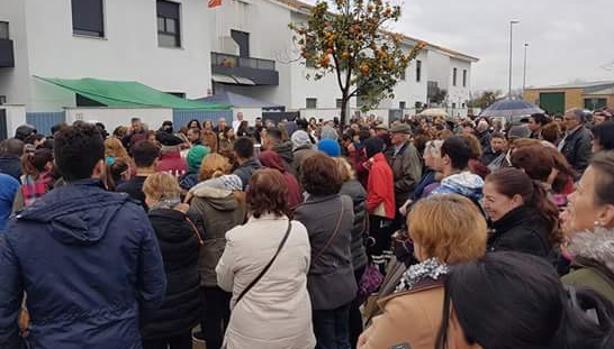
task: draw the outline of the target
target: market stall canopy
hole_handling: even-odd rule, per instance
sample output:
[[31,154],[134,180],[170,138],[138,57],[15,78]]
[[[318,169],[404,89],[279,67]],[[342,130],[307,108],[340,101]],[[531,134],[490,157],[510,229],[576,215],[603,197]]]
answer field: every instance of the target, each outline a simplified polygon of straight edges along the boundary
[[267,109],[276,108],[282,108],[282,106],[275,104],[270,103],[263,101],[250,97],[235,93],[226,91],[227,92],[222,92],[213,96],[208,97],[194,100],[203,103],[221,104],[228,105],[239,108],[263,108]]
[[509,122],[514,122],[519,118],[528,116],[537,113],[544,113],[543,110],[531,103],[521,99],[503,99],[494,103],[479,114],[480,117],[503,117]]
[[152,88],[141,83],[133,81],[116,81],[95,79],[91,78],[75,79],[43,78],[45,77],[33,76],[41,80],[61,87],[72,91],[97,102],[110,107],[122,107],[126,108],[137,107],[159,107],[177,109],[223,110],[227,110],[231,108],[227,104],[210,103],[187,100]]
[[435,117],[443,117],[447,118],[449,116],[446,110],[442,108],[428,108],[430,109],[426,109],[418,114],[418,116]]

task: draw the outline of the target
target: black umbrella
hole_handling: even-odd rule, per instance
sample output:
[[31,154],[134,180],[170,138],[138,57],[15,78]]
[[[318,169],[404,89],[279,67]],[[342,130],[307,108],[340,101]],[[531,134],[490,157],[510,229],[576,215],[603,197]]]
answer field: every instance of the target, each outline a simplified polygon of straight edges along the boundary
[[525,117],[537,113],[544,113],[543,110],[531,103],[521,99],[503,99],[494,103],[479,114],[480,117],[504,117],[508,122],[512,122],[521,117]]

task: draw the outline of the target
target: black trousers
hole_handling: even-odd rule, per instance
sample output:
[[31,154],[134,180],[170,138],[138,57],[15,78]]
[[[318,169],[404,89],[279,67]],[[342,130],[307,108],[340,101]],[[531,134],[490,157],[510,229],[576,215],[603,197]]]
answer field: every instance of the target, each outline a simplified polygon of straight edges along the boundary
[[391,236],[393,232],[392,230],[393,226],[392,227],[393,220],[388,219],[380,216],[371,215],[369,216],[370,230],[369,234],[375,241],[374,246],[368,247],[367,254],[374,256],[381,256],[383,253],[383,251],[389,251],[391,248]]
[[201,328],[208,349],[220,349],[222,345],[224,336],[230,317],[230,302],[232,294],[224,291],[221,288],[217,287],[201,287],[201,291],[203,306],[203,314],[201,320]]
[[175,349],[192,349],[192,340],[191,331],[187,331],[187,332],[170,337],[157,339],[143,340],[143,349],[168,349],[166,348]]

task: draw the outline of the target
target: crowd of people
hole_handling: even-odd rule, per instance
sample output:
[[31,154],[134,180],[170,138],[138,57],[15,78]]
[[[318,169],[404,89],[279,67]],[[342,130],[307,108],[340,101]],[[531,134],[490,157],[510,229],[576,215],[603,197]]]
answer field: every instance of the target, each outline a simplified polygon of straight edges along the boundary
[[29,125],[19,126],[14,137],[0,142],[0,348],[192,348],[193,343],[205,342],[207,348],[385,349],[504,348],[614,348],[614,123],[611,110],[588,111],[573,108],[562,115],[533,114],[514,126],[487,118],[404,117],[386,124],[373,117],[353,117],[348,125],[313,119],[247,122],[240,112],[229,126],[226,120],[193,120],[180,129],[167,120],[155,131],[138,118],[108,134],[104,125],[82,122],[54,126],[48,138]]

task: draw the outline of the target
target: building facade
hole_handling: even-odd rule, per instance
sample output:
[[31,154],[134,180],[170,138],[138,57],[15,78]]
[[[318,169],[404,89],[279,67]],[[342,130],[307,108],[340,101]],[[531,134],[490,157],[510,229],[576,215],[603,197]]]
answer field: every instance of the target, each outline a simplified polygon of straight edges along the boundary
[[[81,105],[88,105],[88,101],[73,93],[41,81],[35,77],[72,79],[91,78],[122,81],[137,81],[156,89],[193,99],[228,91],[284,107],[288,111],[307,111],[328,118],[339,114],[341,94],[335,77],[331,74],[318,81],[306,78],[314,73],[301,59],[288,24],[305,22],[311,6],[296,0],[224,0],[221,6],[211,9],[204,0],[74,0],[70,1],[26,0],[0,0],[0,36],[4,24],[8,29],[7,40],[0,39],[0,97],[6,103],[26,105],[28,111],[54,111]],[[408,68],[404,78],[395,87],[393,98],[382,101],[378,109],[395,111],[395,115],[410,113],[418,106],[429,105],[430,85],[447,91],[446,104],[454,109],[465,109],[470,96],[471,65],[478,59],[429,43]],[[404,44],[408,49],[417,43],[417,39],[405,37]],[[13,62],[3,63],[3,56],[14,56]],[[357,108],[357,100],[353,97],[349,107]]]
[[550,114],[559,114],[573,108],[581,108],[591,110],[597,110],[605,107],[614,108],[614,81],[601,81],[573,84],[569,84],[540,87],[533,87],[527,88],[524,92],[524,99],[539,106]]
[[0,22],[7,26],[14,57],[12,67],[0,67],[0,96],[4,96],[7,103],[26,105],[29,111],[53,111],[78,105],[75,94],[38,80],[36,76],[56,78],[77,79],[88,77],[107,80],[138,81],[162,91],[175,93],[190,98],[204,97],[211,89],[210,54],[211,50],[209,36],[211,19],[214,15],[201,0],[175,0],[171,1],[137,0],[71,0],[59,1],[37,0],[0,0]]

